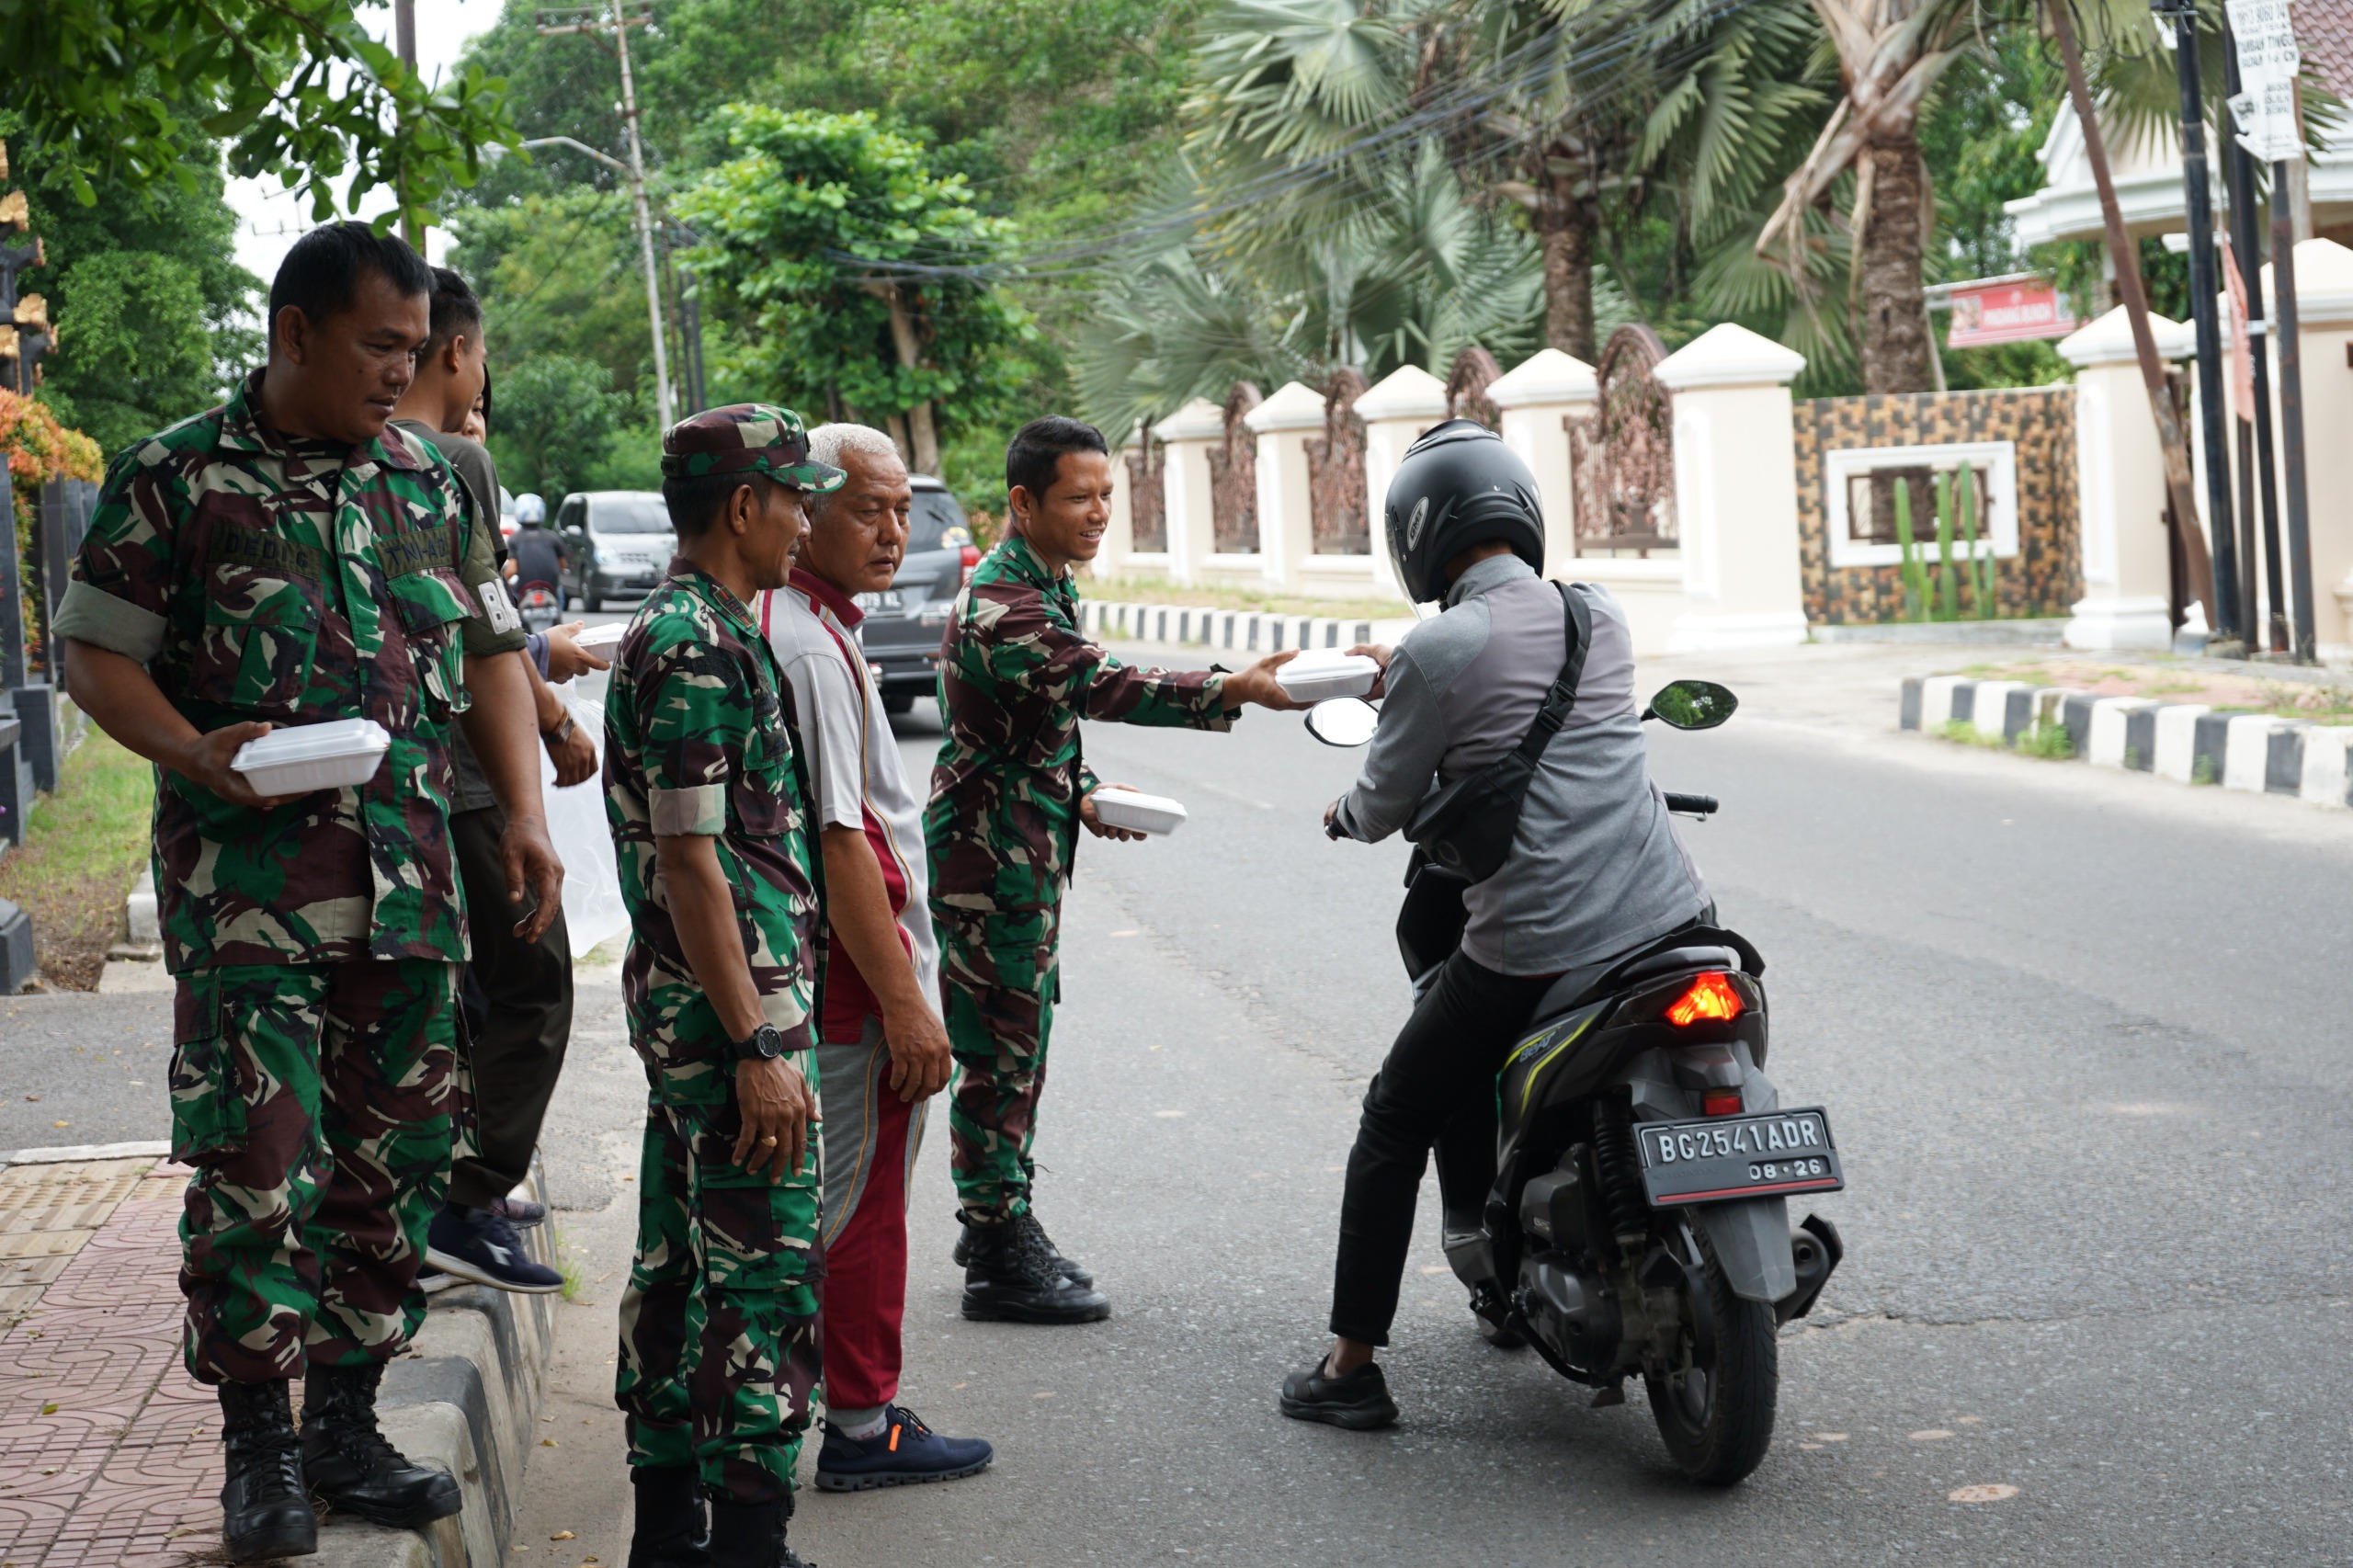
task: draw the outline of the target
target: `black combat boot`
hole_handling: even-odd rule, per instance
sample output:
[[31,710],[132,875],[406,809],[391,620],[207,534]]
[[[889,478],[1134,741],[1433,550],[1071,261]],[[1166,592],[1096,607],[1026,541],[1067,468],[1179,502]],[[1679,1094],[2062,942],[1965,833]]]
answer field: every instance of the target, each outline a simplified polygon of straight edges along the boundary
[[[1027,1210],[1013,1223],[1033,1233],[1037,1242],[1044,1246],[1057,1270],[1075,1285],[1091,1289],[1096,1282],[1092,1273],[1063,1253],[1043,1231],[1032,1210]],[[960,1267],[970,1266],[975,1226],[961,1211],[957,1217],[962,1229],[952,1254],[952,1261]]]
[[635,1492],[635,1524],[626,1568],[707,1568],[711,1562],[703,1498],[695,1467],[631,1466],[631,1477]]
[[741,1504],[714,1496],[710,1501],[710,1525],[709,1562],[712,1568],[815,1568],[786,1545],[787,1526],[793,1509],[790,1499],[760,1504]]
[[961,1310],[966,1320],[1060,1324],[1090,1323],[1108,1318],[1111,1310],[1106,1296],[1068,1278],[1057,1266],[1040,1229],[1006,1221],[995,1224],[967,1224],[971,1244]]
[[310,1368],[307,1377],[301,1437],[302,1471],[312,1489],[332,1508],[395,1528],[417,1528],[460,1511],[463,1499],[456,1479],[445,1471],[412,1463],[383,1437],[377,1425],[376,1397],[382,1372],[381,1362],[359,1367]]
[[243,1563],[315,1552],[317,1523],[304,1485],[299,1439],[291,1415],[289,1381],[220,1384],[217,1391],[222,1413],[227,1479],[222,1491],[223,1547],[231,1562]]

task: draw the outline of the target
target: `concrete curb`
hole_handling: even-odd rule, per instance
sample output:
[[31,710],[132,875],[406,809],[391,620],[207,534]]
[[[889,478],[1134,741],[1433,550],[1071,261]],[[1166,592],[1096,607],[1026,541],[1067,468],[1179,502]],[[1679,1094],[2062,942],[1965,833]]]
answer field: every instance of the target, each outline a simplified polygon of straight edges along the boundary
[[1206,647],[1262,653],[1295,649],[1344,648],[1362,643],[1392,643],[1417,621],[1410,616],[1379,619],[1294,616],[1181,606],[1082,600],[1079,606],[1081,630],[1097,638]]
[[2167,704],[2146,699],[2106,697],[2064,688],[1954,676],[1913,677],[1903,682],[1899,719],[1901,728],[1934,733],[1955,722],[1968,723],[1983,739],[2009,746],[2045,729],[2063,730],[2070,756],[2097,766],[2152,773],[2177,782],[2296,797],[2309,804],[2341,809],[2353,803],[2353,775],[2348,775],[2347,752],[2353,745],[2353,725],[2326,725],[2263,714],[2218,712],[2201,704]]

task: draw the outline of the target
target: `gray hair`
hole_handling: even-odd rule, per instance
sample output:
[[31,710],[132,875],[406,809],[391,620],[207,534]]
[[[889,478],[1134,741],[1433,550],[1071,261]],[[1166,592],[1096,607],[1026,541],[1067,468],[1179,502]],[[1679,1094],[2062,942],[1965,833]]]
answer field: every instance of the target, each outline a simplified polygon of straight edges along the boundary
[[[888,458],[905,466],[904,460],[892,437],[884,431],[855,423],[835,422],[817,426],[807,432],[809,456],[813,461],[842,468],[844,456],[853,452],[874,458]],[[835,493],[809,496],[806,502],[813,518],[829,507]]]

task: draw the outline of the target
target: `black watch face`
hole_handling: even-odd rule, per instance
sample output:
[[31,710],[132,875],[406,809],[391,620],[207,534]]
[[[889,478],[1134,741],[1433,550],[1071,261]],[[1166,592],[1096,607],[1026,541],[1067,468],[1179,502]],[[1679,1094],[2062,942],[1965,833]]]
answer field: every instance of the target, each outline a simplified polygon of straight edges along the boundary
[[752,1033],[742,1048],[743,1055],[766,1059],[773,1059],[783,1054],[783,1042],[779,1033],[772,1024],[763,1024]]

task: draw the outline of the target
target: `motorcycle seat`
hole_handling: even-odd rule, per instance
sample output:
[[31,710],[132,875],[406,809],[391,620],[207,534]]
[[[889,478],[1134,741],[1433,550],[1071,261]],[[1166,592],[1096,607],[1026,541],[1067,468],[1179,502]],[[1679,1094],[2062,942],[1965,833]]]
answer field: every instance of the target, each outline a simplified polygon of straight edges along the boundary
[[1661,949],[1597,971],[1592,965],[1567,972],[1559,977],[1541,997],[1532,1017],[1540,1019],[1558,1017],[1609,994],[1631,990],[1650,980],[1680,971],[1716,969],[1729,971],[1749,968],[1739,952],[1729,946],[1697,944]]

